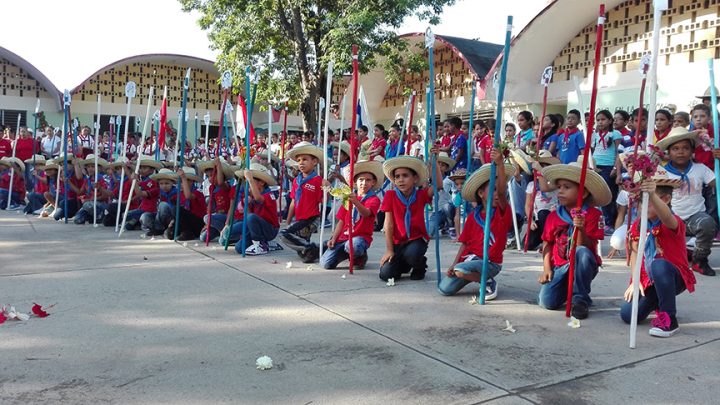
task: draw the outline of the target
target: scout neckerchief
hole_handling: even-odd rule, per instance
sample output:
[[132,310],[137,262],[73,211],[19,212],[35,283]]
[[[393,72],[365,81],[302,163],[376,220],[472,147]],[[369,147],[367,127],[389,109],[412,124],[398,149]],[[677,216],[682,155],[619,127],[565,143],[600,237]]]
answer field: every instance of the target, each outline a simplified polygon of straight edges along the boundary
[[[356,207],[353,204],[352,213],[353,224],[357,224],[359,220],[358,215],[359,217],[359,213]],[[374,190],[370,190],[363,196],[360,202],[363,203],[368,199],[371,197],[375,196],[376,194]]]
[[299,205],[301,196],[301,194],[303,185],[318,175],[315,170],[314,170],[305,177],[304,178],[302,172],[299,172],[296,178],[297,188],[295,194],[295,204],[296,210]]
[[173,186],[169,192],[164,192],[163,190],[159,190],[159,200],[162,201],[169,203],[170,205],[174,205],[173,201],[174,202],[176,198],[178,191],[177,187]]
[[570,136],[574,135],[574,134],[579,132],[578,128],[577,127],[575,128],[568,128],[565,130],[561,149],[563,150],[567,150],[569,146],[569,144]]
[[[484,230],[485,228],[485,221],[483,217],[484,217],[485,213],[483,213],[483,206],[482,204],[478,204],[474,211],[473,215],[475,220],[480,227],[480,228]],[[490,247],[494,244],[495,240],[494,234],[490,231],[489,237],[489,241],[490,241],[489,245]]]
[[691,170],[693,166],[693,162],[689,161],[687,166],[685,170],[683,171],[679,169],[674,167],[671,161],[664,167],[668,172],[680,177],[683,182],[687,183],[689,189],[690,184],[688,174]]
[[407,239],[410,239],[411,219],[411,211],[410,207],[416,200],[417,190],[414,186],[412,193],[409,198],[406,198],[402,192],[396,187],[394,188],[396,195],[400,201],[405,207],[404,222],[406,233]]
[[[566,259],[569,257],[570,246],[571,244],[567,242],[572,238],[572,234],[574,230],[574,226],[573,219],[570,213],[564,206],[560,205],[555,209],[560,219],[568,225],[568,231],[561,240],[565,240],[561,243],[558,243],[558,252],[561,252],[560,256]],[[588,207],[586,204],[583,204],[582,210],[587,211]],[[563,246],[563,242],[566,245]]]
[[644,257],[645,269],[648,276],[652,281],[650,270],[652,263],[657,253],[657,242],[655,237],[656,235],[655,229],[659,230],[659,226],[661,222],[659,218],[654,221],[648,221],[648,233],[646,243],[644,249]]
[[606,131],[597,131],[597,132],[599,139],[598,145],[599,144],[603,145],[603,149],[607,149],[609,148],[612,137],[609,137],[606,142],[606,136],[608,135],[609,131],[605,130]]

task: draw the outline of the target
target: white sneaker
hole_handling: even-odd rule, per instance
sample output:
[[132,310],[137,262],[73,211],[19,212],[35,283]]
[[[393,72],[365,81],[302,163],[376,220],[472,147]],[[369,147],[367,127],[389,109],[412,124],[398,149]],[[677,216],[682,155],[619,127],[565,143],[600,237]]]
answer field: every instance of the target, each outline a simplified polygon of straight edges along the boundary
[[283,247],[281,245],[274,241],[269,241],[267,244],[269,252],[270,251],[278,251],[283,250]]
[[695,248],[696,240],[696,238],[695,237],[691,237],[686,243],[686,247],[688,247]]
[[253,241],[253,244],[245,250],[245,254],[251,256],[260,255],[264,255],[268,253],[267,244],[264,248],[263,245],[258,241]]

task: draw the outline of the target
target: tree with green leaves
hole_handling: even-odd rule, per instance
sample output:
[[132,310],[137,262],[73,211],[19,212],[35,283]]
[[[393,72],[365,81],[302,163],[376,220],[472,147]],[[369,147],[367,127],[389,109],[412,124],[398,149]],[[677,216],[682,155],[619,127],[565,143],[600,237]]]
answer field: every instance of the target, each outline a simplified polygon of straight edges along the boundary
[[289,100],[292,107],[299,107],[306,129],[316,128],[318,101],[324,90],[327,64],[333,59],[338,75],[352,71],[351,46],[357,43],[360,47],[361,72],[365,73],[379,64],[385,70],[391,83],[400,81],[402,73],[419,70],[417,52],[408,52],[408,44],[397,36],[395,31],[407,17],[414,16],[436,25],[444,6],[453,4],[455,0],[212,0],[179,0],[184,10],[200,12],[199,26],[207,31],[212,47],[220,51],[218,62],[220,70],[231,69],[237,85],[243,81],[245,66],[262,67],[257,96],[259,100]]

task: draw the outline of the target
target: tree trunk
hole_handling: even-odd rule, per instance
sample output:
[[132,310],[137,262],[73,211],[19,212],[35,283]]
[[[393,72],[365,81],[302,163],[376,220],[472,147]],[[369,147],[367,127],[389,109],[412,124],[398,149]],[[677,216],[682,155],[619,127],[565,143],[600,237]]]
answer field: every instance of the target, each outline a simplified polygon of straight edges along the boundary
[[[300,111],[303,117],[304,131],[312,130],[314,133],[317,129],[317,123],[318,105],[319,95],[317,83],[314,80],[307,86],[302,82],[303,94],[303,100],[300,106]],[[315,135],[319,137],[319,134]]]

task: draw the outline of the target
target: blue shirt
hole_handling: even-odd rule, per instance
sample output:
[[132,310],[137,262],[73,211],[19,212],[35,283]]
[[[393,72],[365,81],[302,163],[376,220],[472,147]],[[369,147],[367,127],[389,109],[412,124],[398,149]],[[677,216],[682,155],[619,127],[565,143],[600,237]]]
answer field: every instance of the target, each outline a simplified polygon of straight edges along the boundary
[[577,161],[585,146],[585,140],[582,131],[576,129],[571,135],[564,134],[558,137],[558,157],[561,161],[561,163],[566,164]]
[[467,151],[467,139],[464,133],[459,133],[451,149],[451,158],[455,160],[456,164],[454,169],[466,168],[467,164],[467,153],[464,153],[462,159],[458,160],[459,150],[461,149]]
[[[546,140],[544,141],[542,149],[550,151],[550,145],[551,147],[552,142],[556,142],[557,144],[558,139],[558,135],[557,134],[553,134],[549,136],[548,136]],[[556,149],[553,153],[553,156],[556,156],[558,152],[558,148],[556,144]]]
[[611,132],[606,132],[602,142],[598,132],[593,132],[591,146],[594,150],[593,155],[598,166],[614,166],[616,160],[617,150],[615,142],[623,138],[619,131],[614,130]]

